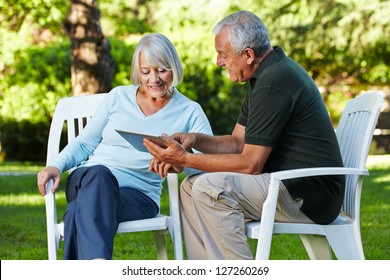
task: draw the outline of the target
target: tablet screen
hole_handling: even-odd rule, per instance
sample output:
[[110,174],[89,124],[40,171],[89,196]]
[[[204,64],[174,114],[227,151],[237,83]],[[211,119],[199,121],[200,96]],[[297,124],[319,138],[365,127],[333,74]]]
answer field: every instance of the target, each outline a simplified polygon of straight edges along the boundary
[[164,148],[168,147],[167,146],[166,142],[159,136],[136,132],[132,131],[128,131],[120,130],[116,129],[117,132],[127,141],[134,147],[138,150],[144,152],[148,152],[147,148],[143,145],[143,139],[146,138]]

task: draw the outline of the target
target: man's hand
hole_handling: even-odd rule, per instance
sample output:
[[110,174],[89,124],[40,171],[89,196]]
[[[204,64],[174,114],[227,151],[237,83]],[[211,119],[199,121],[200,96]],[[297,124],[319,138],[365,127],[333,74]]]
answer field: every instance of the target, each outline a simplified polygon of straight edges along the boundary
[[185,137],[184,134],[176,134],[173,136],[181,142],[176,142],[173,138],[165,134],[161,136],[164,139],[168,146],[167,148],[163,148],[149,140],[144,137],[144,145],[153,156],[160,162],[171,164],[173,166],[185,166],[187,154],[186,148],[187,149],[191,148],[193,141],[191,137]]
[[195,144],[196,140],[195,134],[189,133],[176,133],[171,136],[171,137],[179,143],[180,143],[185,150],[190,151],[190,149],[192,149]]

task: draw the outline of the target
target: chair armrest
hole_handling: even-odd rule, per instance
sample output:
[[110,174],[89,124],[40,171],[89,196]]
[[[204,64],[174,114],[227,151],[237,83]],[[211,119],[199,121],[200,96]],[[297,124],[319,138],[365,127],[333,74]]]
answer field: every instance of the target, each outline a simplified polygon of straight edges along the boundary
[[336,167],[319,167],[315,168],[305,168],[288,170],[275,172],[271,173],[271,179],[274,178],[278,180],[290,179],[294,178],[303,177],[315,176],[326,175],[368,175],[369,173],[367,169],[354,168]]
[[60,237],[59,230],[57,224],[57,215],[55,198],[55,194],[51,192],[54,182],[51,178],[48,182],[46,186],[45,205],[46,211],[46,215],[48,246],[48,256],[51,261],[57,259],[57,251]]
[[183,260],[182,236],[181,229],[181,222],[179,204],[179,185],[178,174],[174,173],[168,173],[167,180],[168,186],[169,198],[170,218],[168,222],[169,224],[168,229],[171,234],[174,245],[174,254],[176,260]]
[[272,238],[276,207],[280,182],[282,180],[303,177],[326,175],[345,175],[349,174],[354,175],[368,175],[368,169],[336,167],[319,167],[317,168],[306,168],[280,171],[271,173],[271,179],[267,197],[263,205],[259,235],[259,240],[263,240],[258,243],[258,247],[256,253],[256,259],[267,259],[269,258],[271,242]]
[[169,200],[170,216],[174,217],[179,215],[179,196],[178,192],[179,192],[178,178],[178,174],[174,173],[168,173],[168,175],[166,179],[167,180],[168,190]]
[[54,182],[51,178],[51,181],[50,179],[46,185],[46,195],[44,196],[52,194],[52,190],[54,183]]
[[55,203],[55,194],[51,192],[52,187],[53,187],[54,182],[51,178],[51,180],[49,180],[46,186],[45,204],[46,210],[46,215],[47,223],[48,227],[54,227],[55,224],[57,224],[56,201]]

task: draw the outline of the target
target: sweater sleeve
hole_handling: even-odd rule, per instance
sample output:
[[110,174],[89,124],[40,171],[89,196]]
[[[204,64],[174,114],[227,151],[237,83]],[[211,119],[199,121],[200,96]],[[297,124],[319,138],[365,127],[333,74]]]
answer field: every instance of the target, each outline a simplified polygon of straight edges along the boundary
[[80,164],[86,160],[93,152],[101,141],[102,137],[102,133],[103,129],[107,123],[108,119],[108,101],[109,97],[108,95],[101,103],[95,113],[90,120],[82,132],[62,150],[59,154],[49,165],[57,167],[62,173]]

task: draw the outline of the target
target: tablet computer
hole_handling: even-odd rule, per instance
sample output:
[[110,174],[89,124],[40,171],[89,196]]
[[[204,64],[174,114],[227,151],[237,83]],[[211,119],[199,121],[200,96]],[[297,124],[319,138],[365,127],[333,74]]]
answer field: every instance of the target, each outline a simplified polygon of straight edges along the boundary
[[148,152],[147,148],[143,145],[143,139],[146,138],[164,148],[168,147],[167,146],[166,142],[164,141],[162,137],[155,135],[148,134],[131,131],[127,131],[123,130],[115,129],[120,135],[134,147],[138,150],[144,152]]

